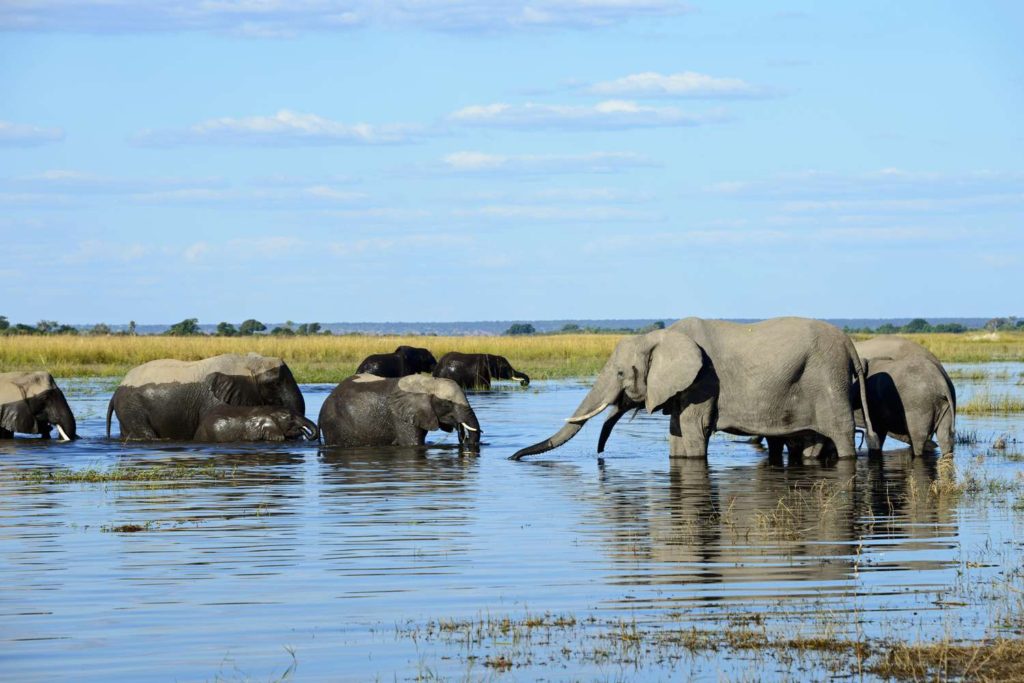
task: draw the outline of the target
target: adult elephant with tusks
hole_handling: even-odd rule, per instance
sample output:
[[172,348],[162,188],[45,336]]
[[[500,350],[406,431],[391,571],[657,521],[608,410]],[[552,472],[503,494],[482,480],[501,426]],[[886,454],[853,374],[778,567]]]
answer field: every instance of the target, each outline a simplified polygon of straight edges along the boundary
[[305,413],[305,402],[289,367],[280,359],[251,353],[247,355],[225,354],[197,361],[166,359],[151,361],[131,370],[116,389],[108,406],[106,427],[109,438],[112,412],[120,422],[121,438],[127,440],[147,440],[160,439],[191,440],[195,434],[202,418],[210,410],[221,405],[283,407],[299,415]]
[[397,347],[395,351],[389,354],[374,354],[365,358],[357,368],[357,374],[372,374],[377,376],[394,378],[426,372],[431,372],[437,365],[437,361],[431,352],[425,348],[402,345]]
[[441,357],[433,371],[433,376],[453,380],[463,389],[490,389],[492,379],[517,380],[523,388],[529,385],[530,379],[525,373],[515,370],[505,357],[492,354],[471,354],[456,352],[450,352]]
[[220,405],[205,413],[193,438],[193,441],[215,443],[268,441],[280,442],[305,438],[312,441],[319,441],[319,429],[315,423],[301,415],[284,408]]
[[359,374],[342,381],[325,400],[319,416],[319,424],[325,445],[347,447],[370,446],[423,446],[427,432],[439,429],[447,432],[456,431],[462,449],[474,451],[478,449],[481,434],[480,425],[461,388],[451,380],[415,375],[398,378],[383,378],[375,375]]
[[40,371],[0,373],[0,439],[10,439],[16,433],[37,434],[46,439],[50,438],[52,429],[56,428],[61,440],[78,439],[76,421],[64,395],[49,373]]
[[[670,455],[674,457],[706,457],[710,435],[717,430],[739,435],[783,436],[815,433],[834,443],[839,458],[855,456],[853,407],[849,393],[854,376],[863,383],[863,368],[852,341],[841,330],[821,321],[790,317],[748,324],[693,318],[683,319],[668,328],[620,340],[593,387],[561,430],[550,438],[514,453],[512,460],[558,448],[579,432],[585,422],[611,406],[613,410],[602,428],[597,452],[601,452],[616,423],[627,411],[644,407],[651,413],[659,411],[670,416]],[[878,449],[878,440],[866,415],[868,448]]]

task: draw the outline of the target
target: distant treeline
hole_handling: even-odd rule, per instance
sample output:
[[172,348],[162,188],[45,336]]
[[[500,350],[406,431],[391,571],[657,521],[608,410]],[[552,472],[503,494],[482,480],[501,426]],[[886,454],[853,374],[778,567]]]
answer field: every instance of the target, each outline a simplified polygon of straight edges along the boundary
[[[917,333],[961,333],[969,331],[969,328],[959,323],[945,323],[933,325],[923,318],[916,318],[901,326],[896,326],[890,323],[885,323],[873,329],[869,327],[856,328],[845,326],[844,331],[848,333],[878,334]],[[982,329],[989,331],[1019,331],[1024,330],[1024,319],[1019,319],[1014,316],[993,318],[986,322]]]
[[[332,335],[332,331],[315,322],[296,324],[290,320],[269,330],[267,325],[256,319],[248,319],[237,324],[222,321],[208,333],[202,329],[197,318],[188,318],[172,325],[160,334],[167,336],[212,336],[221,337],[268,336],[299,336]],[[0,316],[0,335],[65,335],[134,336],[138,334],[136,322],[131,320],[126,328],[115,330],[103,322],[84,328],[50,320],[40,320],[34,326],[22,323],[11,324],[6,316]],[[502,333],[508,336],[578,334],[637,334],[665,328],[665,321],[656,321],[639,327],[605,327],[568,323],[556,330],[539,332],[532,323],[513,323]],[[843,326],[845,332],[863,334],[932,333],[961,333],[975,329],[956,322],[933,324],[922,318],[915,318],[904,325],[898,326],[888,322],[875,327]],[[981,328],[987,331],[1024,331],[1024,320],[1015,316],[990,318]],[[370,331],[341,332],[345,336],[374,336],[381,334]],[[437,336],[436,332],[406,332],[405,335],[424,336]]]

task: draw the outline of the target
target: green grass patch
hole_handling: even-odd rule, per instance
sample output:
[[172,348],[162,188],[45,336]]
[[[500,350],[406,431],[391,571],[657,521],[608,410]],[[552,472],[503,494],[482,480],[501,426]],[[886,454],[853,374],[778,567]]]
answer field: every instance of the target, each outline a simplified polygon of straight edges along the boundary
[[958,407],[957,412],[965,414],[1001,414],[1020,413],[1024,412],[1024,398],[1008,394],[997,394],[989,392],[983,392],[976,395],[966,402]]
[[115,467],[106,469],[90,468],[76,470],[68,469],[46,470],[40,469],[17,472],[15,476],[18,480],[34,483],[68,484],[73,483],[149,482],[175,482],[205,479],[224,479],[234,476],[234,470],[209,466],[200,467],[186,466],[160,466],[158,467]]

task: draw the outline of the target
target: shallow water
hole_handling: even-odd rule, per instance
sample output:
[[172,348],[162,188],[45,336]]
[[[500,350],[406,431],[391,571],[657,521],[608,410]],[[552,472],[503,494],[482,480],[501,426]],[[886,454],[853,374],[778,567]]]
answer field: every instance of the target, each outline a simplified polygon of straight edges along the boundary
[[[80,441],[64,444],[25,439],[0,445],[0,664],[5,680],[272,680],[291,671],[298,680],[559,680],[708,679],[769,675],[774,664],[744,656],[646,657],[636,653],[582,654],[594,632],[615,621],[665,628],[719,626],[746,620],[800,632],[856,637],[969,638],[1020,630],[1019,620],[1006,619],[1000,585],[1019,586],[1023,552],[1018,487],[963,497],[931,496],[927,489],[937,476],[935,455],[914,459],[899,449],[830,466],[770,467],[764,450],[726,435],[715,435],[708,463],[667,458],[666,418],[643,416],[620,423],[600,460],[594,454],[599,428],[596,420],[560,450],[517,463],[506,457],[554,432],[588,390],[587,382],[549,382],[469,395],[485,432],[479,457],[460,457],[452,435],[430,434],[436,445],[425,452],[404,449],[337,451],[303,445],[205,446],[190,444],[124,445],[101,436],[111,382],[60,379],[79,420]],[[215,465],[226,475],[169,483],[57,483],[18,477],[28,471],[167,464]],[[997,434],[1020,438],[1020,416],[957,417],[959,430],[977,432],[982,443],[957,451],[957,465],[988,479],[1020,483],[1022,459],[986,449]],[[532,639],[509,634],[473,643],[438,634],[437,620],[517,619],[547,613],[572,616],[581,625]],[[1008,377],[981,382],[956,381],[961,403],[981,387],[1016,394],[1023,364],[998,364]],[[309,416],[316,416],[331,386],[303,386]],[[509,671],[487,666],[484,658],[506,653],[514,664]],[[131,523],[147,527],[136,534],[112,532],[111,527]]]

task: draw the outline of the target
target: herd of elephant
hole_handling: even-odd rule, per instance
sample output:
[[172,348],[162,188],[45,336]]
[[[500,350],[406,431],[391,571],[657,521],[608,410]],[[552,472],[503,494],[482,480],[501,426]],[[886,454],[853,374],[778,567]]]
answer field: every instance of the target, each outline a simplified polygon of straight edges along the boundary
[[[855,456],[855,429],[863,429],[869,450],[879,451],[887,436],[904,442],[919,456],[935,437],[942,453],[952,452],[955,439],[955,388],[939,360],[922,346],[900,337],[882,337],[855,343],[837,327],[821,321],[790,317],[745,324],[688,317],[664,329],[622,338],[575,413],[549,438],[515,452],[514,460],[557,448],[576,435],[588,420],[612,408],[601,429],[597,450],[602,453],[613,428],[624,414],[642,409],[669,415],[669,452],[672,457],[706,457],[710,436],[717,431],[767,440],[770,459],[780,459],[785,448],[791,461],[809,455],[825,458]],[[306,418],[304,398],[289,368],[281,359],[256,355],[226,354],[198,361],[154,360],[132,369],[115,390],[106,412],[107,437],[116,414],[122,440],[170,440],[212,442],[314,440],[329,446],[422,446],[429,431],[456,432],[462,449],[477,451],[482,431],[465,391],[489,386],[493,379],[512,379],[528,386],[530,378],[499,355],[447,353],[438,362],[428,349],[400,346],[393,353],[368,356],[353,375],[340,382],[325,400],[317,424]],[[55,427],[61,439],[77,439],[76,421],[61,390],[48,372],[0,373],[0,438],[11,438],[15,432],[49,436]]]

